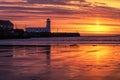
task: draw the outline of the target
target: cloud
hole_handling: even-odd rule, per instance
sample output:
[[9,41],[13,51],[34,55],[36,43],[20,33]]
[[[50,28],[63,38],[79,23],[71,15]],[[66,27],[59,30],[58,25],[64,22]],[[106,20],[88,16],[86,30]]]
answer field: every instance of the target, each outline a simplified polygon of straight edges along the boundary
[[33,4],[63,4],[61,5],[66,4],[66,0],[65,1],[61,0],[27,0],[28,3]]
[[83,12],[79,12],[74,10],[69,9],[71,10],[64,8],[65,9],[54,7],[49,7],[39,8],[25,7],[15,7],[11,6],[11,7],[6,6],[2,6],[1,5],[0,10],[3,10],[3,12],[7,13],[5,12],[9,13],[7,12],[14,13],[25,13],[38,14],[62,14],[60,15],[65,14],[76,14],[79,13],[77,14],[82,13],[84,14],[88,12],[81,11]]
[[89,5],[91,5],[85,0],[27,0],[27,3],[32,4],[49,4],[57,6],[58,5],[73,5],[76,6],[74,5],[79,6],[84,6],[82,7],[86,6],[85,7]]
[[96,13],[98,17],[106,18],[113,19],[119,19],[120,17],[119,13],[120,15],[120,9],[110,7],[102,6],[97,6],[95,9],[95,15]]
[[[80,25],[93,25],[93,26],[97,24],[95,23],[84,23],[86,22],[82,23],[78,22],[72,22],[74,23],[70,23],[68,24]],[[105,26],[116,26],[116,27],[120,26],[120,24],[110,24],[112,23],[104,24],[103,23],[98,25]]]
[[27,0],[28,3],[37,4],[61,4],[62,5],[67,4],[72,1],[73,2],[87,2],[84,0]]
[[0,2],[10,2],[8,3],[13,2],[26,2],[26,0],[0,0]]
[[[88,17],[99,17],[113,19],[119,19],[120,15],[119,16],[120,12],[120,9],[113,8],[109,7],[104,3],[97,2],[91,3],[86,0],[18,0],[18,2],[15,0],[3,0],[1,1],[0,2],[0,12],[1,12],[0,14],[6,17],[6,14],[3,13],[9,13],[9,18],[13,17],[14,18],[11,19],[16,18],[14,17],[12,16],[15,14],[18,18],[29,17],[27,16],[34,17],[34,15],[37,19],[36,15],[39,16],[45,15],[49,16],[52,15],[53,17],[57,17],[53,15],[59,15],[60,18],[71,17],[76,17],[76,15],[80,18],[86,17],[90,18]],[[19,17],[19,16],[23,16],[23,17]]]

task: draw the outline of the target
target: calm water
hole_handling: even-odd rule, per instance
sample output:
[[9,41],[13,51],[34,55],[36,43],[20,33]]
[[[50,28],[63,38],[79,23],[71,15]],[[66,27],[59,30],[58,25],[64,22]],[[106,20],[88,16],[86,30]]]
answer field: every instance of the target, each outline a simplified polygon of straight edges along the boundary
[[120,80],[120,45],[116,44],[73,44],[75,45],[67,44],[68,45],[62,44],[63,45],[51,44],[53,45],[37,46],[26,47],[24,46],[3,46],[0,47],[0,55],[2,55],[0,58],[0,80]]

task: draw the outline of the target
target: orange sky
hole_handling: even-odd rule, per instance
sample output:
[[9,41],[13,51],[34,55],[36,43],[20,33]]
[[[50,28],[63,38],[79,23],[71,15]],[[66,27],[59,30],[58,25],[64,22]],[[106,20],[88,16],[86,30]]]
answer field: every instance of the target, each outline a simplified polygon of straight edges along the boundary
[[60,32],[62,31],[67,32],[65,31],[75,32],[79,32],[83,35],[101,35],[119,34],[120,32],[120,4],[119,6],[120,0],[0,0],[0,19],[6,20],[10,20],[15,24],[15,28],[23,28],[37,26],[45,27],[46,18],[51,18],[52,24],[52,32],[56,32],[56,31]]

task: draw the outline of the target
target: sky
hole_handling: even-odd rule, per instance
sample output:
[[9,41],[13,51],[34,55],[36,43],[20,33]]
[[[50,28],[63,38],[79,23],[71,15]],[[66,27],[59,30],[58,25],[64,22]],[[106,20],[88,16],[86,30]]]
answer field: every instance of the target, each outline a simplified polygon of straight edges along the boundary
[[120,34],[120,4],[119,6],[120,0],[0,0],[0,19],[3,20],[10,20],[14,23],[15,27],[14,25],[15,28],[20,28],[24,29],[27,27],[44,27],[46,23],[46,19],[49,18],[51,19],[51,31],[54,32],[78,32],[82,34],[80,35],[116,35]]

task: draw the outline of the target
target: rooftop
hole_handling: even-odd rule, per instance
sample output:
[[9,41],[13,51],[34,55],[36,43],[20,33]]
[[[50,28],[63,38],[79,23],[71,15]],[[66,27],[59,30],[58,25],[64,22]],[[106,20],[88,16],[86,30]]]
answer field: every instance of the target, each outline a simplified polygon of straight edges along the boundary
[[13,23],[11,21],[7,20],[0,20],[0,24],[3,25],[3,24],[6,25],[4,24],[9,25],[13,25]]

